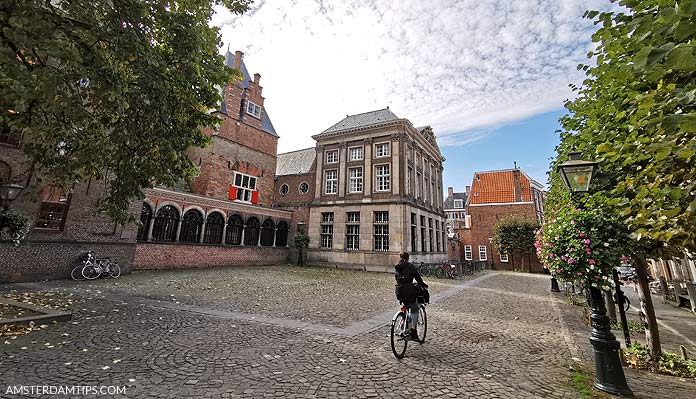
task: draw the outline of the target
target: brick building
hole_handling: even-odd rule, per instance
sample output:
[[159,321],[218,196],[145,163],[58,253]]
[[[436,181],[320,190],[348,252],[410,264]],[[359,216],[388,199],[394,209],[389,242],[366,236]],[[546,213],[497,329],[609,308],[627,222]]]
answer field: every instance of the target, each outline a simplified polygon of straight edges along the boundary
[[17,248],[6,242],[0,243],[0,282],[66,278],[86,250],[94,250],[98,255],[116,258],[125,273],[133,269],[286,263],[290,253],[288,244],[294,230],[293,211],[274,208],[276,156],[278,138],[264,104],[259,74],[250,76],[243,61],[243,53],[226,54],[226,64],[241,71],[244,79],[222,88],[223,100],[216,114],[223,120],[218,130],[207,129],[203,132],[211,138],[211,144],[205,148],[191,148],[187,154],[200,168],[200,174],[189,187],[157,187],[144,190],[145,201],[135,201],[130,210],[135,215],[140,214],[141,226],[116,226],[97,211],[97,202],[103,193],[99,184],[80,183],[68,194],[30,175],[19,141],[2,131],[0,135],[0,179],[4,182],[18,182],[27,187],[11,205],[31,217],[31,229],[24,243]]
[[454,192],[453,187],[448,187],[448,195],[444,202],[444,210],[447,217],[446,223],[448,260],[459,261],[460,259],[461,245],[459,237],[456,231],[467,227],[470,222],[470,218],[467,214],[466,209],[468,198],[466,192]]
[[[123,270],[127,273],[132,267],[132,262],[136,248],[135,239],[137,226],[117,226],[97,210],[97,202],[103,193],[103,184],[89,183],[78,184],[69,194],[31,173],[30,165],[21,148],[21,142],[4,131],[0,134],[0,184],[15,183],[25,187],[11,205],[27,216],[31,227],[23,243],[17,247],[9,242],[0,242],[0,282],[27,281],[62,278],[67,277],[81,255],[89,250],[93,250],[101,255],[117,258]],[[137,212],[139,206],[135,202],[131,208],[132,213]]]
[[9,243],[0,243],[0,282],[66,278],[86,250],[94,250],[98,255],[116,258],[126,273],[134,269],[148,269],[285,263],[293,257],[289,244],[301,222],[310,236],[309,261],[338,264],[393,265],[402,251],[412,252],[414,261],[432,262],[445,260],[447,243],[442,193],[442,156],[430,126],[415,128],[408,120],[399,118],[387,109],[349,116],[314,137],[317,147],[277,155],[278,137],[265,106],[259,74],[250,75],[244,63],[243,53],[226,53],[226,64],[241,71],[244,79],[222,88],[223,100],[215,114],[222,120],[221,127],[202,131],[212,139],[206,148],[191,148],[187,154],[199,167],[201,173],[190,185],[178,187],[157,187],[144,189],[144,200],[132,203],[131,212],[140,216],[141,226],[115,226],[97,211],[96,203],[103,194],[98,184],[79,184],[68,194],[29,175],[20,143],[0,131],[0,179],[4,182],[22,181],[27,187],[13,205],[31,217],[31,230],[25,242],[16,248]]
[[207,129],[203,132],[211,138],[211,142],[206,148],[191,148],[188,156],[199,165],[200,174],[192,183],[189,191],[158,187],[146,190],[141,213],[142,226],[138,231],[134,268],[161,268],[286,263],[289,258],[289,243],[293,229],[293,212],[273,208],[276,180],[275,176],[278,137],[264,103],[259,73],[250,76],[243,60],[243,52],[226,53],[226,64],[241,71],[244,79],[222,88],[223,101],[217,114],[223,121],[217,130]]
[[466,196],[468,200],[466,205],[467,223],[454,230],[459,238],[460,251],[459,256],[460,260],[486,261],[492,263],[496,269],[507,270],[530,270],[534,272],[542,272],[542,267],[534,252],[528,257],[514,258],[514,266],[509,256],[499,253],[493,248],[492,241],[495,225],[501,220],[509,216],[516,216],[533,220],[539,223],[543,223],[544,217],[544,200],[545,196],[543,186],[529,177],[519,169],[480,172],[474,174],[472,185],[466,187]]
[[[310,242],[308,257],[310,261],[337,264],[388,266],[396,263],[400,252],[409,251],[415,261],[433,262],[446,260],[445,216],[442,207],[442,157],[431,127],[415,128],[408,120],[399,118],[388,109],[375,111],[349,116],[314,137],[317,147],[279,156],[277,205],[292,205],[308,211],[307,226]],[[310,183],[311,189],[304,195],[301,184]],[[282,159],[286,166],[279,165]]]

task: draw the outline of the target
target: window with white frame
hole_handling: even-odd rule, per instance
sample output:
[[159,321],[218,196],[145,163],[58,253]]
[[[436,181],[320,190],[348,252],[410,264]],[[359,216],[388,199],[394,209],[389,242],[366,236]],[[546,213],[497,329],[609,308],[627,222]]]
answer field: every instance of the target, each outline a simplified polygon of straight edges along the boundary
[[482,261],[486,261],[487,259],[487,248],[485,245],[481,245],[477,248],[479,248],[479,260]]
[[349,158],[351,161],[355,161],[362,160],[363,158],[363,147],[353,147],[349,148]]
[[250,101],[247,101],[247,108],[246,112],[251,115],[255,117],[260,119],[261,117],[261,107],[258,105]]
[[322,217],[321,224],[321,248],[326,249],[331,249],[333,241],[333,232],[334,212],[321,212]]
[[247,202],[251,202],[252,197],[252,193],[256,188],[256,182],[257,178],[249,175],[238,172],[234,172],[233,186],[237,187],[236,199],[240,201]]
[[349,168],[349,193],[361,193],[363,190],[363,167],[357,167],[355,168]]
[[373,239],[375,251],[389,251],[389,211],[375,211],[374,214],[374,226],[373,224],[374,232]]
[[338,150],[332,150],[326,152],[326,163],[337,163],[339,160],[339,155]]
[[390,155],[390,143],[386,142],[387,143],[379,143],[375,144],[375,157],[377,158],[382,157],[386,157]]
[[360,232],[360,212],[347,212],[346,227],[346,250],[359,250]]
[[376,187],[376,191],[388,191],[391,189],[390,184],[390,164],[384,164],[382,165],[376,165],[375,168]]
[[457,209],[462,209],[464,207],[463,204],[463,200],[461,199],[454,199],[454,208]]
[[472,246],[470,245],[466,245],[464,248],[464,250],[465,260],[469,260],[469,261],[473,260]]
[[338,174],[337,170],[329,170],[325,172],[325,194],[337,194],[338,190]]
[[506,253],[501,253],[500,256],[500,261],[504,263],[507,263],[508,261],[508,254]]

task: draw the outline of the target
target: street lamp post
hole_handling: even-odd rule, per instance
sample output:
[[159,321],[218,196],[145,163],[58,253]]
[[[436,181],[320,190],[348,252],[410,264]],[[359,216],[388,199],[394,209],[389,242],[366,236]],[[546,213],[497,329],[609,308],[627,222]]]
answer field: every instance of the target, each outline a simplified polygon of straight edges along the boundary
[[[620,345],[610,328],[610,320],[606,313],[606,309],[601,290],[593,286],[588,279],[586,286],[588,290],[588,302],[591,308],[591,317],[592,329],[590,341],[594,348],[595,368],[595,377],[594,386],[603,391],[616,395],[631,396],[632,392],[627,384],[619,354]],[[597,162],[581,160],[579,152],[574,152],[569,155],[569,160],[558,166],[558,171],[566,187],[573,193],[585,193],[589,191],[589,185],[598,164]]]

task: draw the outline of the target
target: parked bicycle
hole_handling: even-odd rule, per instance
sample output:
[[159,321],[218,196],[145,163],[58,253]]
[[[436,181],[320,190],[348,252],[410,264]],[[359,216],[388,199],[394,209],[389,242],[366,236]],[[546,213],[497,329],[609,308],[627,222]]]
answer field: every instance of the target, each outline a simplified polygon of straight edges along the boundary
[[431,272],[432,272],[431,265],[421,262],[417,267],[418,272],[421,276],[426,277],[430,276]]
[[613,295],[613,299],[614,303],[618,305],[623,306],[625,313],[626,311],[627,313],[631,306],[629,298],[625,295],[622,296],[623,300],[622,304],[619,303],[618,296],[616,292],[614,292]]
[[441,264],[436,266],[434,270],[434,275],[438,278],[443,278],[447,277],[453,279],[455,279],[462,276],[460,269],[454,264],[445,263],[447,264]]
[[88,251],[85,256],[85,259],[81,261],[82,262],[71,270],[71,278],[76,281],[83,279],[92,280],[100,277],[109,278],[116,278],[120,276],[121,270],[117,262],[107,257],[101,258],[96,257],[93,251]]
[[[393,354],[398,360],[404,357],[408,342],[413,340],[410,336],[409,322],[412,316],[410,309],[402,305],[401,309],[393,316],[391,324],[391,346]],[[423,289],[426,296],[418,296],[417,301],[419,306],[419,310],[417,326],[417,342],[422,345],[425,341],[427,330],[427,315],[425,307],[429,300],[429,296],[427,289]]]

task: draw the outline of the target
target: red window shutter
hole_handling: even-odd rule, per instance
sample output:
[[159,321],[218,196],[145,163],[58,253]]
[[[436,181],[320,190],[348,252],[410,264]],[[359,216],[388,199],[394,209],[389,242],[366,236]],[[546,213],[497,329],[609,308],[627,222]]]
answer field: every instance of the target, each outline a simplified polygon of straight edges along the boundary
[[259,191],[255,190],[253,192],[252,190],[252,195],[251,200],[252,204],[257,204],[258,202],[258,192]]
[[229,191],[228,198],[231,200],[236,200],[237,196],[237,187],[233,186],[230,186]]

